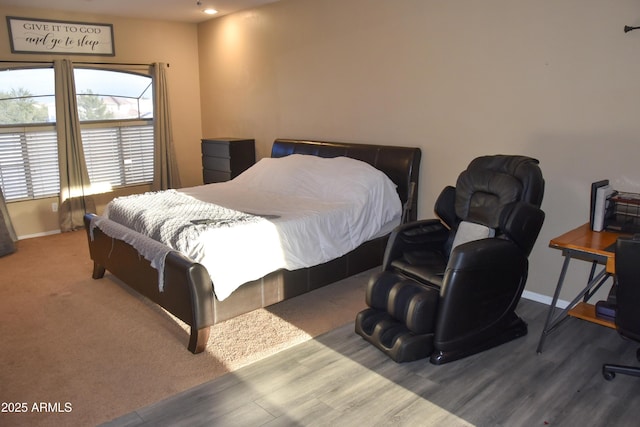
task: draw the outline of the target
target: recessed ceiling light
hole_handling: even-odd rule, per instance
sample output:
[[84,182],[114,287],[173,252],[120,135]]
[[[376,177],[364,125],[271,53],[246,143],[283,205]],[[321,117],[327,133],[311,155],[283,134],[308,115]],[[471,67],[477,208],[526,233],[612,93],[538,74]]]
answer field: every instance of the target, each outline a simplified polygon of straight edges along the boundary
[[[205,8],[201,10],[206,14],[212,15],[218,13],[218,11],[210,7],[205,7]],[[196,3],[198,7],[200,7],[202,6],[202,2],[201,0],[197,0]]]

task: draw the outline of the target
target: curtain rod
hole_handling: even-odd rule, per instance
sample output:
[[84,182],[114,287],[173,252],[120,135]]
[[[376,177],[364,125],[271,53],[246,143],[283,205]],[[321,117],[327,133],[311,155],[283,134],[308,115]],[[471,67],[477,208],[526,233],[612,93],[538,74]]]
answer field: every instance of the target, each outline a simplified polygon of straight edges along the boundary
[[[81,61],[77,62],[73,62],[74,64],[89,65],[109,65],[130,66],[149,66],[154,64],[136,63],[128,63],[106,62],[88,62]],[[0,60],[0,63],[14,63],[37,64],[53,64],[54,60],[48,61],[42,61],[12,60]],[[167,67],[171,66],[167,62]]]

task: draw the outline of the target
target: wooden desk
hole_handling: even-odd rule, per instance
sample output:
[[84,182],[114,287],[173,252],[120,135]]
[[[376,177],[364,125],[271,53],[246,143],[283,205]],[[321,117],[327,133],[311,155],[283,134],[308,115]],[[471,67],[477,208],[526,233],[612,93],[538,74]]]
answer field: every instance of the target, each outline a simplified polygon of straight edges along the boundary
[[[552,248],[561,250],[565,258],[542,334],[537,349],[538,353],[542,352],[543,347],[546,336],[551,332],[564,320],[570,316],[596,323],[615,329],[615,323],[595,317],[595,306],[587,302],[607,280],[615,274],[615,255],[612,249],[616,241],[622,234],[608,231],[594,232],[587,223],[551,240],[548,246]],[[568,305],[557,314],[556,306],[564,281],[569,264],[572,259],[578,259],[592,263],[588,283],[576,297]],[[596,273],[598,265],[604,266]]]

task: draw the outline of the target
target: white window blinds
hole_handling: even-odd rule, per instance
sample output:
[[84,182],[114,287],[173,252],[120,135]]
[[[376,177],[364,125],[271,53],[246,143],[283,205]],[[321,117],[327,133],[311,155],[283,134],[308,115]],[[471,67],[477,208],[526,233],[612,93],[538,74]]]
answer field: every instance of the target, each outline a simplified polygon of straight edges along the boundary
[[150,182],[153,178],[153,125],[149,124],[136,125],[109,127],[86,127],[81,130],[85,157],[90,178],[91,184],[107,184],[111,187],[117,187],[146,182]]
[[55,130],[51,126],[49,130],[37,130],[29,128],[24,128],[20,130],[4,130],[0,135],[0,182],[2,186],[5,200],[17,200],[53,196],[57,195],[59,191],[58,155],[57,146],[57,136]]

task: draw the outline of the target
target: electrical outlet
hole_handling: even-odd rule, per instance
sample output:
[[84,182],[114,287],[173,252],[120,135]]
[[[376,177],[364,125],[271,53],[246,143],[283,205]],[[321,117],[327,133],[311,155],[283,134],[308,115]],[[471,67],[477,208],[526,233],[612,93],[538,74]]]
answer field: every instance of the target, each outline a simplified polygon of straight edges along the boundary
[[52,212],[57,212],[58,210],[58,204],[57,202],[53,202],[51,205]]

